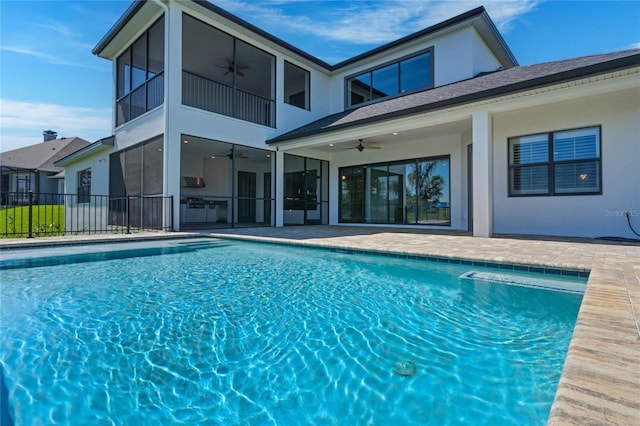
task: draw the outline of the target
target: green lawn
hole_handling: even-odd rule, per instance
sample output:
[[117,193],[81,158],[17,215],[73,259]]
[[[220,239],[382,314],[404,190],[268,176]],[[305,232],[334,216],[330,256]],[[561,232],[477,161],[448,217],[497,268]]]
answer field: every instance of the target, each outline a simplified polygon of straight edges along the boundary
[[[33,205],[32,231],[34,236],[55,236],[64,235],[64,206],[58,205]],[[4,208],[0,210],[0,238],[25,237],[28,235],[28,206]]]

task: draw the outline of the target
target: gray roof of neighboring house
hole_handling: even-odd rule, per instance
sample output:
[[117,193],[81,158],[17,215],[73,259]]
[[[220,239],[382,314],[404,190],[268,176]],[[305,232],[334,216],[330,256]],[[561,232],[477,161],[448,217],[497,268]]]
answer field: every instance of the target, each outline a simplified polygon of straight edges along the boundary
[[640,48],[618,52],[582,57],[527,66],[521,66],[478,76],[467,80],[415,93],[395,97],[388,100],[370,104],[330,115],[267,141],[270,144],[371,123],[440,109],[550,85],[626,68],[640,66]]
[[38,170],[50,172],[58,172],[63,170],[62,168],[54,165],[54,162],[72,153],[89,145],[89,142],[79,137],[71,137],[52,140],[5,152],[0,154],[0,164],[10,167],[31,170]]
[[113,148],[116,136],[113,135],[103,138],[102,138],[67,155],[58,159],[53,163],[57,166],[65,167],[68,163],[88,155],[92,155],[99,150]]

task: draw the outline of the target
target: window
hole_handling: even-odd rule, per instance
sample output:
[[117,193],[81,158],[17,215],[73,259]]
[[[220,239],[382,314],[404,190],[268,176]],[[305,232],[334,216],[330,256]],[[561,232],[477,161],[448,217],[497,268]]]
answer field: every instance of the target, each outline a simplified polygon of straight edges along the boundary
[[395,95],[433,87],[432,63],[433,55],[432,48],[420,53],[364,72],[346,79],[346,103],[348,107]]
[[509,138],[508,142],[509,158],[509,196],[554,195],[570,195],[601,194],[600,127],[585,128]]
[[78,203],[85,203],[90,202],[91,196],[91,168],[78,172],[77,178],[78,186],[77,191]]
[[450,191],[449,187],[450,177],[450,157],[440,157],[408,160],[386,163],[345,167],[339,170],[340,182],[339,219],[341,223],[420,224],[425,225],[450,225]]
[[328,224],[328,182],[329,176],[328,167],[329,163],[326,161],[289,154],[284,154],[284,179],[283,183],[284,199],[283,221],[285,225],[318,224]]
[[119,126],[155,108],[164,102],[164,82],[163,78],[164,58],[164,17],[155,23],[116,59],[116,126]]
[[305,70],[286,61],[284,63],[284,100],[287,104],[308,110],[310,109],[310,97],[309,93],[310,79],[310,75],[309,71]]

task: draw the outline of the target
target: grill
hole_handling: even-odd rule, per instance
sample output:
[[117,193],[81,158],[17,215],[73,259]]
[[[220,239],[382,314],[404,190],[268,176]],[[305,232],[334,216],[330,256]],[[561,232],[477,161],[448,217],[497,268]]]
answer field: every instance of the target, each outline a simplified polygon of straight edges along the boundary
[[203,198],[197,197],[189,197],[186,199],[187,203],[186,202],[187,206],[189,208],[203,209],[205,207],[205,203]]

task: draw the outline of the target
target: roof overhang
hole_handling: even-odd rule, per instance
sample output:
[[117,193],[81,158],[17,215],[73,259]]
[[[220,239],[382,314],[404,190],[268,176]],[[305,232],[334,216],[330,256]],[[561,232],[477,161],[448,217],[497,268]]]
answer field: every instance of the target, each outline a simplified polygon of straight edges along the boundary
[[162,9],[160,5],[153,1],[137,0],[132,4],[92,50],[93,54],[106,59],[113,59],[133,39],[148,20],[159,13]]
[[[136,0],[116,23],[92,50],[92,54],[108,59],[114,58],[136,34],[147,21],[160,12],[161,6],[154,1]],[[303,51],[217,6],[206,0],[191,0],[181,4],[203,11],[213,13],[223,19],[229,25],[238,27],[256,35],[270,43],[285,49],[326,70],[330,70],[332,66],[318,58]],[[166,0],[156,0],[161,3]]]
[[[206,0],[191,0],[182,4],[214,14],[223,19],[227,25],[235,26],[257,36],[278,48],[284,49],[319,67],[327,72],[338,72],[379,55],[387,55],[395,49],[401,49],[409,45],[442,35],[466,26],[472,25],[486,42],[503,67],[507,68],[518,65],[516,59],[490,18],[485,9],[481,6],[449,19],[336,64],[332,65],[300,49],[217,6]],[[161,3],[167,0],[146,1],[142,0],[136,0],[98,43],[92,51],[95,55],[108,59],[114,58],[137,34],[146,22],[161,12]]]
[[[637,76],[640,71],[640,53],[605,62],[540,77],[517,82],[461,95],[448,97],[421,105],[377,115],[368,116],[364,118],[302,132],[281,135],[266,141],[271,146],[285,146],[287,142],[318,137],[323,138],[326,134],[338,132],[352,128],[360,128],[382,122],[399,119],[405,117],[446,110],[453,108],[467,108],[478,103],[493,103],[507,96],[515,96],[525,93],[535,93],[536,90],[562,86],[568,84],[578,85],[578,81],[588,81],[599,76],[629,73]],[[336,123],[343,117],[356,110],[336,114]]]
[[59,167],[64,167],[72,163],[77,161],[97,154],[105,151],[113,149],[115,138],[115,136],[108,136],[110,137],[103,138],[57,161],[54,164]]
[[427,109],[416,109],[410,112],[391,114],[364,122],[360,121],[344,126],[338,126],[328,130],[309,133],[270,144],[280,150],[288,151],[302,149],[310,149],[330,143],[334,144],[361,139],[367,139],[396,132],[401,133],[418,129],[444,125],[471,119],[473,112],[480,108],[488,110],[493,114],[540,106],[598,95],[619,93],[639,89],[637,82],[640,74],[640,67],[631,68],[570,80],[503,94],[480,98],[467,102],[444,104]]
[[391,42],[343,61],[331,67],[332,71],[341,71],[345,68],[359,65],[364,61],[369,61],[378,56],[387,55],[395,49],[403,49],[415,43],[424,43],[430,40],[464,28],[472,26],[485,41],[504,69],[519,65],[517,60],[500,34],[484,7],[480,6],[476,8]]

